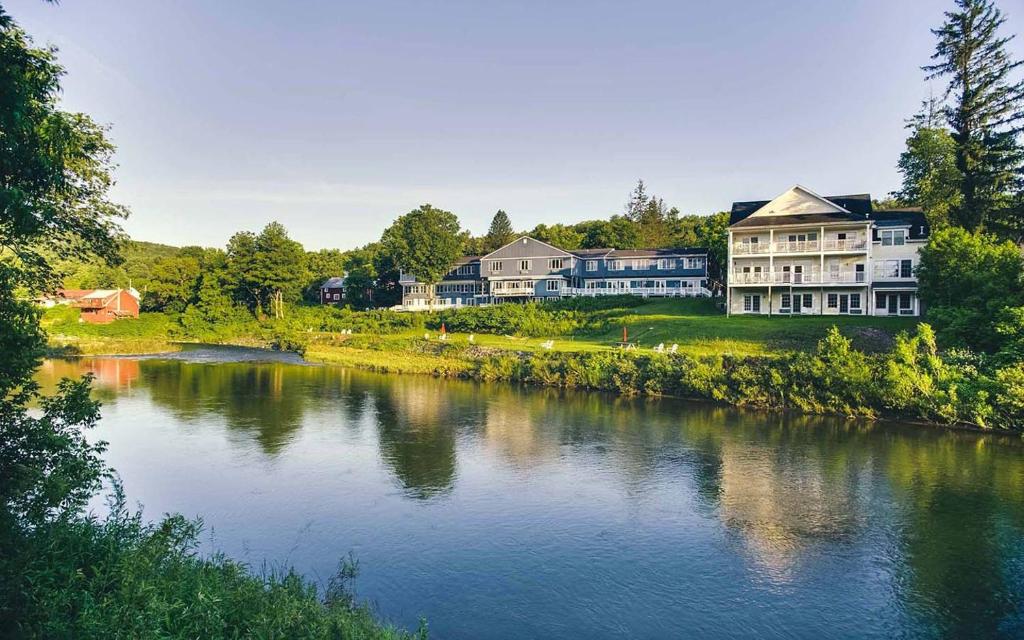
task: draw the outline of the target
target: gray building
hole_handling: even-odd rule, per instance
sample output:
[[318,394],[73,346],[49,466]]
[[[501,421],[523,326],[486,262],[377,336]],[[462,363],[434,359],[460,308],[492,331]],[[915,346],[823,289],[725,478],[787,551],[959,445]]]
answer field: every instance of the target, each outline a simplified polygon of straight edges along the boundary
[[409,310],[477,305],[578,296],[621,295],[680,297],[710,296],[707,279],[708,250],[699,248],[618,250],[609,248],[567,251],[525,235],[485,256],[467,256],[456,262],[440,282],[432,286],[420,282],[410,274],[403,274],[400,282],[403,288],[403,308]]

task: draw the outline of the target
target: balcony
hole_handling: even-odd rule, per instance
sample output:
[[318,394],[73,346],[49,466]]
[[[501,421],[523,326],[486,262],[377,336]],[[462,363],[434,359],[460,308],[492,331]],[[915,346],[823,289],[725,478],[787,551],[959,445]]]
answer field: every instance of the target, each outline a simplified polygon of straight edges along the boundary
[[832,251],[846,252],[847,251],[867,251],[867,243],[866,239],[860,238],[850,238],[846,239],[830,238],[826,238],[823,243],[823,250],[827,252]]
[[737,285],[822,285],[845,284],[867,284],[866,272],[843,270],[838,271],[828,270],[824,271],[816,270],[810,270],[802,272],[784,271],[734,272],[729,276],[729,283]]
[[563,287],[560,294],[564,297],[593,297],[619,295],[632,295],[644,297],[712,297],[711,291],[703,287],[664,287],[610,288],[600,289]]
[[773,243],[733,243],[733,256],[766,255],[770,253],[780,254],[818,252],[844,252],[867,251],[867,239],[849,238],[850,239],[828,238],[824,240],[811,240],[777,241]]

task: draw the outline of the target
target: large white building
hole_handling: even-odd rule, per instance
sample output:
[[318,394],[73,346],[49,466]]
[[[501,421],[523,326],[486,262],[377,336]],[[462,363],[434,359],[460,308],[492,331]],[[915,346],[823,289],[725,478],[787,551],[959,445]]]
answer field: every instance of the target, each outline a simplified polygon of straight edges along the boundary
[[869,194],[822,197],[801,186],[795,186],[771,201],[734,202],[729,226],[727,308],[729,314],[918,315],[922,312],[917,294],[916,270],[919,250],[926,242],[929,230],[921,209],[874,211]]

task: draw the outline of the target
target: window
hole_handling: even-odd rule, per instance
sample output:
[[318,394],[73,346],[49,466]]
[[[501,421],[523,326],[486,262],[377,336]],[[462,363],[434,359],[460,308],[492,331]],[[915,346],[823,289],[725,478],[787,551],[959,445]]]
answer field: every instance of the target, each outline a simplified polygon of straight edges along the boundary
[[670,270],[675,268],[676,263],[675,259],[662,258],[658,260],[658,270]]
[[899,313],[902,315],[913,315],[913,299],[910,293],[899,294]]
[[471,265],[466,265],[458,267],[457,272],[458,275],[472,275],[476,269]]
[[781,294],[781,300],[780,311],[787,312],[791,309],[791,294]]
[[696,257],[692,258],[684,258],[684,268],[689,269],[702,269],[704,266],[704,258],[700,257]]
[[646,259],[636,259],[632,261],[632,270],[645,270],[650,269],[650,260]]
[[899,246],[905,244],[906,233],[906,229],[891,229],[889,230],[883,230],[879,233],[882,246]]
[[499,273],[502,271],[503,261],[491,261],[490,266],[490,273]]
[[905,259],[900,261],[899,277],[904,278],[910,278],[913,276],[912,265],[912,260]]
[[875,305],[876,309],[884,309],[887,305],[887,294],[880,292],[876,292],[876,298]]
[[858,293],[853,293],[849,295],[850,307],[852,309],[860,309],[861,305],[861,295]]
[[608,267],[610,271],[620,271],[624,270],[623,261],[619,260],[612,260],[608,262]]
[[546,290],[549,292],[556,292],[561,290],[561,280],[546,280]]
[[827,296],[827,308],[834,309],[838,307],[838,295],[830,292]]
[[837,238],[838,240],[843,241],[847,239],[847,235],[848,234],[840,232],[842,233],[837,233]]
[[519,261],[519,269],[521,272],[526,271],[530,271],[532,266],[532,260],[524,259]]
[[813,307],[813,294],[803,294],[802,307],[809,309]]
[[334,301],[335,300],[339,300],[341,299],[341,295],[337,293],[336,292],[333,296]]
[[597,260],[586,260],[586,271],[591,272],[597,271]]
[[750,312],[760,312],[761,306],[761,296],[748,294],[743,296],[743,310]]
[[554,258],[548,260],[548,268],[551,270],[561,270],[563,267],[563,258]]

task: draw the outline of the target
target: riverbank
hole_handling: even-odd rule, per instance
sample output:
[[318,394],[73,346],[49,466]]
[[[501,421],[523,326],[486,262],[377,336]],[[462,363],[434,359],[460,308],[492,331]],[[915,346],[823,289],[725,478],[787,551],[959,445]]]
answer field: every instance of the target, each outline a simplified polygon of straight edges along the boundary
[[[271,348],[302,353],[305,360],[387,373],[404,373],[612,392],[624,395],[671,396],[702,399],[743,407],[912,421],[1014,431],[1024,431],[1024,365],[991,366],[980,357],[939,353],[932,331],[925,325],[915,326],[915,319],[852,317],[759,318],[722,316],[707,301],[601,301],[592,308],[538,305],[508,306],[419,315],[305,307],[285,321],[253,323],[244,331],[224,332],[214,341],[181,336],[182,341]],[[178,349],[174,333],[181,334],[181,326],[165,316],[99,327],[63,322],[52,325],[55,346],[65,340],[66,355],[153,353]],[[616,348],[624,329],[629,336],[630,349]],[[494,331],[507,327],[515,333],[499,334]]]

